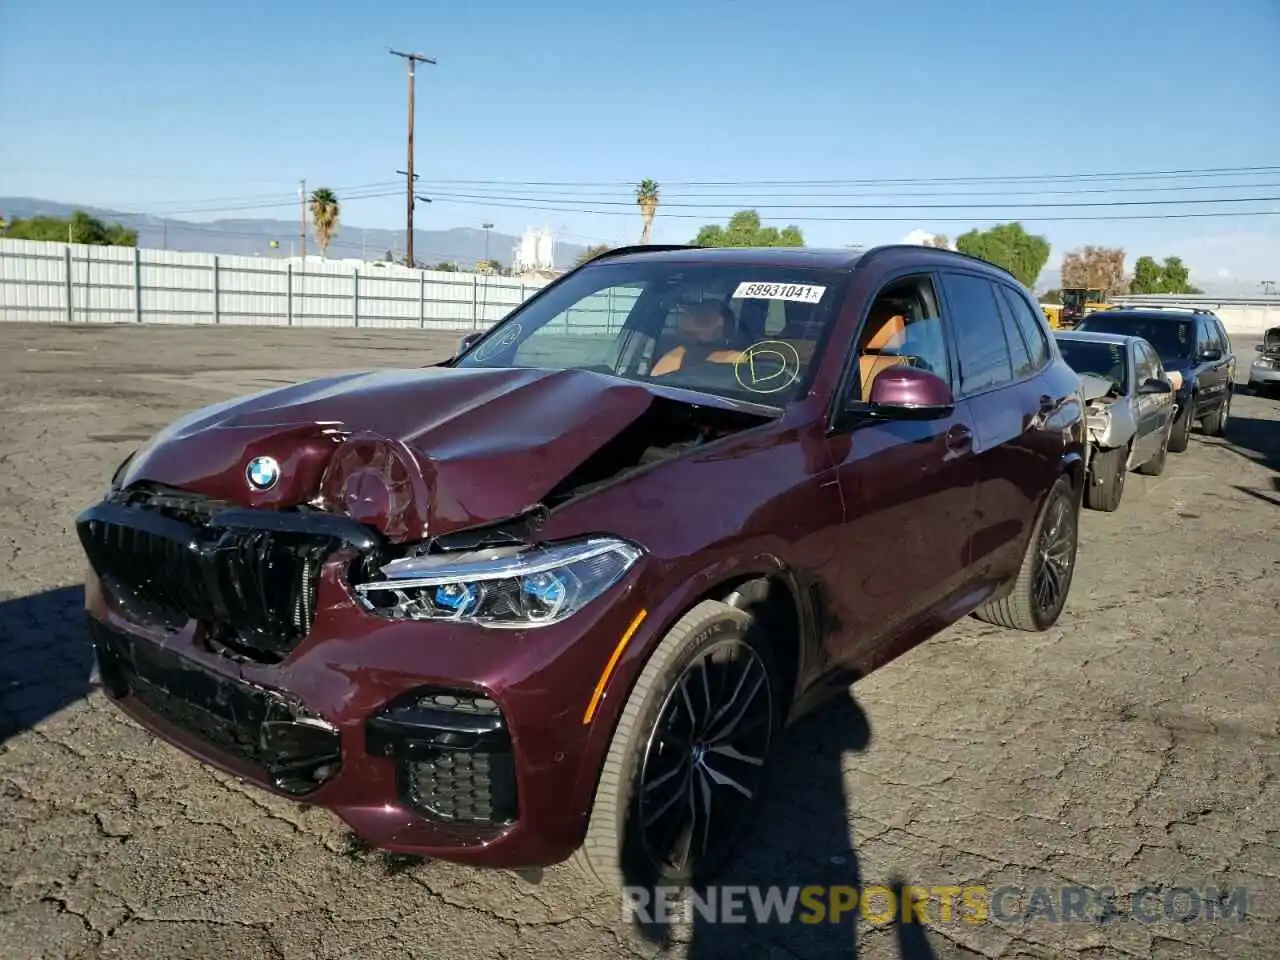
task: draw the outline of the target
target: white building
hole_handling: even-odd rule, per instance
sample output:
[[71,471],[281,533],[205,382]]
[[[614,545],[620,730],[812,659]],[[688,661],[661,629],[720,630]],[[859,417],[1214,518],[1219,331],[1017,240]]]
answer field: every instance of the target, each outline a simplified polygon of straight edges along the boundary
[[555,240],[552,231],[547,226],[540,229],[527,228],[513,249],[512,274],[516,275],[528,272],[554,270],[554,252]]

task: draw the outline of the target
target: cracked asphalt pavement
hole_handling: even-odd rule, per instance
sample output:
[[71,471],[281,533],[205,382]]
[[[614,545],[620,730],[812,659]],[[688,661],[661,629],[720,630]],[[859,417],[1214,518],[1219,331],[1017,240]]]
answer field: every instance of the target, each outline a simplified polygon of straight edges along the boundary
[[[1113,887],[1123,896],[1148,884],[1248,889],[1247,919],[1097,923],[990,917],[985,923],[944,922],[935,911],[924,929],[858,920],[852,925],[677,926],[663,943],[642,936],[625,920],[617,896],[589,891],[566,867],[522,876],[389,856],[364,848],[328,813],[275,798],[196,762],[145,733],[91,690],[73,516],[100,495],[117,463],[150,434],[185,410],[241,393],[334,370],[430,362],[453,349],[454,335],[390,331],[8,325],[0,331],[0,836],[0,958],[140,957],[276,958],[843,957],[1207,957],[1280,957],[1280,626],[1280,402],[1240,393],[1224,440],[1199,435],[1158,479],[1132,475],[1117,514],[1084,513],[1079,567],[1066,612],[1055,629],[1043,635],[1016,634],[968,620],[883,667],[851,689],[867,728],[858,736],[837,710],[790,731],[756,831],[730,881],[785,885],[904,882],[923,886]],[[1253,342],[1238,337],[1236,354],[1247,365]]]

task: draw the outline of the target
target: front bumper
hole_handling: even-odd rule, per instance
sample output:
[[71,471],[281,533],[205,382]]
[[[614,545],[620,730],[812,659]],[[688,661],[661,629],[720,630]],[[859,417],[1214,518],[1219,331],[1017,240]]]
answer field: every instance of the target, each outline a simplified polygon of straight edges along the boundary
[[335,563],[327,565],[319,584],[314,624],[304,640],[279,664],[233,659],[209,643],[195,623],[177,629],[139,625],[91,572],[85,592],[99,669],[107,696],[137,721],[187,753],[269,791],[331,810],[365,841],[384,849],[491,867],[544,866],[567,858],[583,841],[590,794],[577,787],[594,783],[596,761],[584,712],[603,667],[640,606],[637,586],[643,560],[622,583],[579,614],[555,626],[519,632],[380,619],[360,608]]
[[1249,383],[1270,384],[1280,384],[1280,359],[1276,359],[1275,366],[1270,364],[1263,366],[1256,362],[1250,365]]

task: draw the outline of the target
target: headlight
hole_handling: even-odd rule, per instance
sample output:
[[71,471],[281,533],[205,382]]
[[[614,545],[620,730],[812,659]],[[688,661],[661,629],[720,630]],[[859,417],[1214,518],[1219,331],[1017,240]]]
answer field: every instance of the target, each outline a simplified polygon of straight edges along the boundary
[[618,582],[643,553],[636,545],[615,538],[590,538],[577,541],[540,546],[485,550],[462,554],[439,554],[398,559],[380,568],[386,579],[359,584],[355,588],[363,605],[372,612],[395,619],[465,622],[496,628],[528,628],[561,622]]
[[1087,417],[1088,425],[1090,429],[1100,432],[1104,432],[1108,430],[1111,420],[1111,414],[1109,409],[1105,408],[1096,408],[1089,410]]

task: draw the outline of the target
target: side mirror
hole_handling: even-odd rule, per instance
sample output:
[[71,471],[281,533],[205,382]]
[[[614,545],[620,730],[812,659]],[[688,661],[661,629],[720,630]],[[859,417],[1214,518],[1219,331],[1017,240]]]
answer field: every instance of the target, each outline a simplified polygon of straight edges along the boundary
[[467,351],[473,344],[483,336],[483,331],[477,331],[468,334],[462,337],[454,356],[457,358]]
[[1218,348],[1208,348],[1201,351],[1198,356],[1200,360],[1212,362],[1221,359],[1223,354],[1222,350]]
[[1264,344],[1254,344],[1254,351],[1259,353],[1263,352],[1264,348]]
[[1164,380],[1153,378],[1148,378],[1139,387],[1138,391],[1139,395],[1151,395],[1168,394],[1173,392],[1173,388],[1171,384]]
[[955,409],[955,400],[948,384],[936,374],[917,368],[903,366],[887,368],[877,375],[872,384],[869,400],[870,411],[878,418],[904,420],[933,420],[950,415]]

